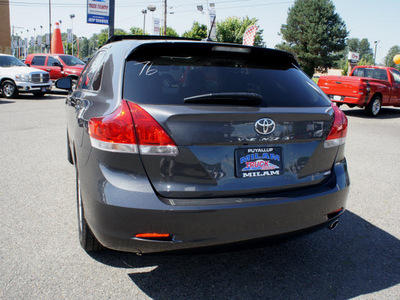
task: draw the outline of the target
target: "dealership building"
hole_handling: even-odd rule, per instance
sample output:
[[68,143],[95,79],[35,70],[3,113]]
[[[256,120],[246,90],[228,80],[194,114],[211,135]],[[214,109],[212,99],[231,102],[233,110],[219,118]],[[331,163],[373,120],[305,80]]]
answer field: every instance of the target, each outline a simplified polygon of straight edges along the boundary
[[11,40],[10,31],[11,33],[10,26],[10,17],[9,0],[2,0],[0,4],[0,53],[12,54],[11,53]]

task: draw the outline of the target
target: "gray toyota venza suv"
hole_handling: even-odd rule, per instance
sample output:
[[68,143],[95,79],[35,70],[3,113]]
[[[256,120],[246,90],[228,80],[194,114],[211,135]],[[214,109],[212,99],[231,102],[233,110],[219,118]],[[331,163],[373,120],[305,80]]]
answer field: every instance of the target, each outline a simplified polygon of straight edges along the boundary
[[[347,128],[347,118],[303,72],[292,54],[265,48],[181,39],[137,36],[133,37],[114,37],[96,53],[84,70],[75,88],[67,97],[67,109],[68,159],[75,165],[80,243],[86,251],[100,250],[103,246],[111,249],[143,253],[213,246],[262,239],[303,232],[334,224],[344,211],[349,188],[349,179],[344,151]],[[173,71],[174,82],[166,85],[160,78]],[[59,88],[71,88],[69,79],[65,78],[56,83]]]

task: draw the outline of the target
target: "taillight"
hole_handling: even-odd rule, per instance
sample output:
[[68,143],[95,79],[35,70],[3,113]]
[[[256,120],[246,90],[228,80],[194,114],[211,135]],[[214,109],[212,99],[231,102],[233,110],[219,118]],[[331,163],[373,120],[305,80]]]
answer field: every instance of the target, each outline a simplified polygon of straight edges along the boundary
[[358,89],[359,95],[368,94],[370,92],[370,88],[369,84],[365,82],[361,82],[359,85],[359,91]]
[[332,125],[332,127],[324,143],[324,147],[327,148],[335,147],[336,146],[343,145],[345,142],[347,131],[348,122],[347,118],[343,112],[335,105],[337,104],[332,103],[331,105],[334,111],[334,121]]
[[176,145],[172,139],[164,129],[158,124],[156,120],[149,115],[143,108],[136,104],[128,102],[129,107],[132,113],[133,118],[140,151],[141,154],[160,155],[178,155],[178,149]]
[[123,152],[138,153],[138,146],[137,146],[132,117],[128,106],[126,102],[123,100],[119,108],[111,114],[104,117],[91,118],[89,121],[89,133],[92,146],[99,149],[114,152]]
[[175,143],[163,128],[142,108],[138,105],[123,100],[119,108],[108,116],[89,119],[89,133],[92,146],[102,150],[114,152],[123,152],[138,153],[152,155],[178,155],[178,149]]
[[359,92],[358,90],[359,95],[363,95],[366,91],[366,84],[364,83],[360,83],[359,86]]

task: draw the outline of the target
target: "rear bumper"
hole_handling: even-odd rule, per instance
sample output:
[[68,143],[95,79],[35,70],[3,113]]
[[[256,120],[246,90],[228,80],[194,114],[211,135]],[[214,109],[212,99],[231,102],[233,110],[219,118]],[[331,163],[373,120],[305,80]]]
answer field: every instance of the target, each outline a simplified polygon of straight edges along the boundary
[[[331,222],[341,214],[327,215],[333,212],[346,207],[349,183],[346,162],[344,161],[335,165],[330,181],[318,186],[300,190],[271,195],[261,195],[247,198],[246,203],[238,203],[243,197],[235,199],[227,199],[223,204],[215,205],[169,205],[159,199],[144,183],[140,192],[119,188],[104,180],[99,185],[100,196],[90,197],[90,193],[84,194],[85,204],[88,208],[86,217],[90,227],[95,235],[102,244],[108,248],[116,250],[143,253],[177,250],[227,244],[277,236],[302,231],[320,226]],[[170,241],[153,241],[136,239],[134,234],[150,232],[161,233],[170,233],[174,238]],[[194,204],[198,203],[195,199]]]
[[[337,95],[328,95],[331,101],[340,104],[348,104],[358,106],[364,106],[367,104],[365,100],[366,100],[366,98],[365,97],[361,98],[357,97],[352,97],[340,96],[341,99],[339,100],[335,100],[333,97]],[[367,99],[368,100],[368,97]]]

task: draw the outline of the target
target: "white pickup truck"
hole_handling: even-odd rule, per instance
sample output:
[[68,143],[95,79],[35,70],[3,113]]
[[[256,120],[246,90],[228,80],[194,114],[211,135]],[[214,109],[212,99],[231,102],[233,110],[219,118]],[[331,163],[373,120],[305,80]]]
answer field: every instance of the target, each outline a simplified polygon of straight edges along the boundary
[[0,86],[2,95],[7,98],[14,98],[21,92],[27,92],[32,93],[36,96],[40,97],[51,90],[52,84],[48,73],[44,71],[28,67],[18,59],[10,55],[0,54]]

